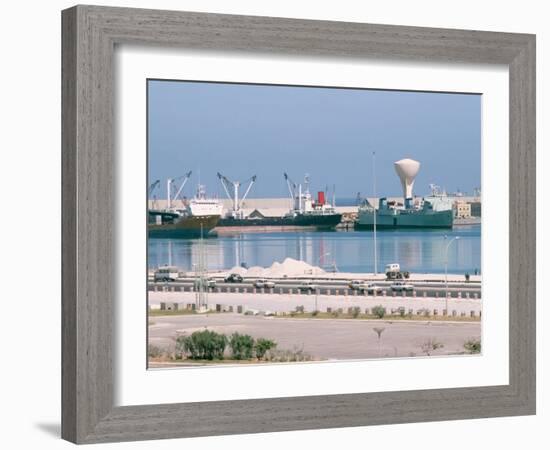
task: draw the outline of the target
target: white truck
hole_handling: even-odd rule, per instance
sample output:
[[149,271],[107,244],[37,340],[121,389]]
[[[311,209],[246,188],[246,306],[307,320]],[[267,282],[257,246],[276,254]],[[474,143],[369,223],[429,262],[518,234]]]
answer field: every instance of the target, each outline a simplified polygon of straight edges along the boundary
[[166,282],[170,281],[171,282],[176,280],[179,276],[179,271],[177,267],[171,266],[163,266],[159,268],[154,272],[154,282]]
[[389,280],[404,279],[408,279],[410,275],[411,274],[407,271],[401,271],[400,266],[398,263],[393,263],[385,265],[385,270],[386,278]]

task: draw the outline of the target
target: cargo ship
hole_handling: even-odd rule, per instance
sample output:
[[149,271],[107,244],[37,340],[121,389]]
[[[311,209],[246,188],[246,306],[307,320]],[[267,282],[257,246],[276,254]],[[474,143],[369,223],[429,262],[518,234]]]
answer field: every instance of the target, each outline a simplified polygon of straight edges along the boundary
[[356,230],[380,228],[381,229],[412,228],[452,228],[454,216],[452,200],[445,195],[432,190],[432,195],[422,198],[413,198],[412,190],[415,178],[420,168],[420,163],[410,159],[404,159],[393,163],[402,184],[404,201],[402,204],[388,201],[385,197],[379,199],[378,209],[365,200],[359,208],[357,220],[355,226]]
[[172,206],[170,197],[168,197],[168,208],[164,210],[149,209],[148,214],[148,236],[152,238],[191,238],[206,237],[215,228],[219,221],[222,213],[222,203],[217,199],[207,198],[204,185],[199,185],[195,197],[188,201],[183,201],[183,207],[180,208]]
[[[409,228],[452,228],[454,215],[451,201],[441,197],[430,196],[422,199],[419,204],[408,208],[404,208],[400,205],[391,204],[386,198],[380,198],[378,208],[376,211],[376,227],[380,229]],[[357,230],[373,230],[375,223],[375,208],[366,201],[359,207],[358,218],[354,228]]]
[[[237,194],[232,209],[226,216],[221,218],[216,228],[216,232],[249,231],[279,231],[314,230],[327,230],[334,229],[340,222],[343,215],[336,212],[334,204],[328,202],[324,192],[319,191],[316,200],[309,191],[309,178],[306,174],[304,189],[301,184],[296,184],[292,182],[286,173],[284,175],[289,189],[292,206],[286,214],[276,217],[264,215],[258,210],[252,211],[249,215],[244,215],[242,207],[242,199],[239,203]],[[225,184],[234,183],[229,186],[235,186],[235,183],[220,175],[223,184],[225,178]],[[255,176],[250,180],[255,181]],[[251,189],[249,185],[247,192]]]

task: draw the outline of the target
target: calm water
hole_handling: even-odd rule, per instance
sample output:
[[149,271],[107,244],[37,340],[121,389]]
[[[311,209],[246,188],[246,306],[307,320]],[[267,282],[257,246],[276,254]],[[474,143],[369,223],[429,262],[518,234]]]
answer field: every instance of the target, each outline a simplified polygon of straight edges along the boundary
[[[251,233],[232,236],[212,237],[202,241],[209,269],[228,269],[236,265],[245,264],[249,266],[269,266],[275,261],[281,262],[287,257],[305,261],[313,265],[319,265],[328,270],[335,265],[339,272],[374,272],[373,253],[373,232],[309,232],[305,231],[263,234]],[[444,273],[445,247],[449,241],[445,239],[445,234],[450,238],[457,236],[461,238],[449,246],[449,273],[462,274],[468,272],[473,274],[476,269],[480,272],[481,264],[481,225],[457,227],[451,231],[433,230],[377,231],[378,270],[382,271],[385,264],[398,262],[404,270],[415,272]],[[150,269],[166,264],[176,265],[185,270],[192,270],[194,264],[199,263],[200,251],[200,241],[196,239],[148,239],[148,262]]]

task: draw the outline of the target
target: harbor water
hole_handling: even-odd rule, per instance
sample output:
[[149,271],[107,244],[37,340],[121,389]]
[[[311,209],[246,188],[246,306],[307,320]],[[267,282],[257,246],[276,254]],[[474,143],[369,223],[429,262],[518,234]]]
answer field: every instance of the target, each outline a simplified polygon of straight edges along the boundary
[[[183,270],[193,270],[204,255],[209,270],[226,270],[238,265],[269,267],[276,261],[281,262],[288,257],[301,260],[329,271],[336,270],[340,272],[369,273],[374,272],[374,235],[372,231],[300,231],[295,232],[261,233],[244,233],[199,239],[148,239],[148,267],[153,269],[166,264],[178,266]],[[455,227],[451,230],[381,230],[376,233],[378,261],[378,272],[382,272],[387,263],[400,263],[402,270],[418,273],[443,273],[445,269],[445,252],[450,239],[459,238],[448,247],[448,270],[449,274],[481,273],[481,225]]]

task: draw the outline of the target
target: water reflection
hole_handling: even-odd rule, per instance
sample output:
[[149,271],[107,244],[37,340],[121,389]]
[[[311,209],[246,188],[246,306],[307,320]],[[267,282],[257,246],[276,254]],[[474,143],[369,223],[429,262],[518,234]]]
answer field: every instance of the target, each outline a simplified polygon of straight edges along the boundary
[[[335,265],[340,272],[370,272],[374,271],[373,250],[374,241],[372,232],[295,232],[297,233],[245,234],[209,238],[204,241],[205,255],[209,269],[227,269],[237,265],[245,264],[249,266],[269,266],[275,261],[281,262],[287,257],[305,261],[310,264],[323,266],[327,270]],[[449,273],[473,273],[481,268],[481,226],[459,227],[451,231],[378,231],[377,236],[378,270],[382,271],[385,264],[398,262],[404,271],[444,273],[445,246],[448,242],[444,236],[461,238],[449,247]],[[176,265],[185,270],[190,270],[199,262],[200,254],[199,239],[148,239],[148,266],[153,268],[166,264]]]

